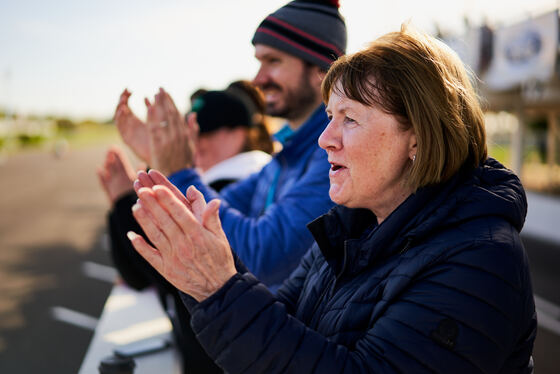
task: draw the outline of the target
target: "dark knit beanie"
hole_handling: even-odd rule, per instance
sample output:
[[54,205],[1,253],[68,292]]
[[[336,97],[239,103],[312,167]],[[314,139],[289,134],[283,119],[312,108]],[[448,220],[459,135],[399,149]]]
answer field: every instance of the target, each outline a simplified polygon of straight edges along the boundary
[[194,99],[191,112],[197,112],[197,121],[199,125],[201,134],[208,133],[224,127],[233,128],[241,126],[246,127],[252,127],[252,121],[248,110],[240,99],[229,93],[222,91],[209,91]]
[[287,4],[265,18],[258,27],[252,40],[253,45],[262,44],[284,51],[321,68],[327,70],[332,62],[345,53],[346,49],[347,37],[345,22],[338,9],[338,0],[327,1],[297,0]]

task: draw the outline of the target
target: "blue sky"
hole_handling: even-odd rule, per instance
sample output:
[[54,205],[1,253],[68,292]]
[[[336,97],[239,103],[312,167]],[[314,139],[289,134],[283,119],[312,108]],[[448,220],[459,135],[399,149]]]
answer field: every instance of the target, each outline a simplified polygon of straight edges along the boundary
[[[22,114],[48,114],[105,119],[111,116],[120,92],[127,86],[132,92],[131,104],[141,117],[144,113],[143,98],[154,94],[160,85],[169,90],[181,110],[185,110],[189,93],[199,87],[222,88],[234,79],[251,78],[257,67],[250,40],[259,22],[268,14],[284,4],[286,0],[163,0],[159,1],[135,0],[108,1],[58,0],[47,1],[33,0],[0,0],[0,107]],[[486,17],[493,23],[506,23],[552,9],[558,5],[555,0],[494,0],[490,1],[394,0],[387,2],[356,0],[341,0],[341,12],[346,18],[349,36],[348,51],[352,52],[383,33],[397,29],[402,22],[409,20],[419,28],[431,32],[436,21],[445,29],[461,32],[463,15],[467,15],[476,24]]]

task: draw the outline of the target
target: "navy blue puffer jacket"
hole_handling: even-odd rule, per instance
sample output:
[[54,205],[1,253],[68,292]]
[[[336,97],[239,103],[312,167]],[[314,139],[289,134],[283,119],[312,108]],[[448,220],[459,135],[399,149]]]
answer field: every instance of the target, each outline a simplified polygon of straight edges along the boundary
[[317,242],[275,297],[249,273],[238,273],[216,293],[199,304],[184,298],[192,314],[191,323],[199,341],[217,364],[230,373],[526,373],[532,372],[531,352],[536,332],[536,317],[527,258],[519,237],[527,209],[525,193],[517,177],[490,158],[483,166],[473,170],[463,170],[445,184],[420,189],[402,204],[379,226],[370,211],[337,207],[308,225]]

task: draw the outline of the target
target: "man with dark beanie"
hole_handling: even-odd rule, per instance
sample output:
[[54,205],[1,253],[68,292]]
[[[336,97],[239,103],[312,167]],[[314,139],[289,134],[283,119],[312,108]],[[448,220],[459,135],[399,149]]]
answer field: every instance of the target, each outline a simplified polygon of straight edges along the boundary
[[292,1],[264,19],[258,27],[252,40],[253,45],[262,44],[281,50],[319,67],[325,71],[329,68],[331,63],[346,52],[346,28],[344,20],[338,11],[338,1],[310,1]]
[[[182,116],[177,112],[170,96],[163,89],[148,110],[148,124],[141,123],[129,109],[126,98],[119,103],[115,117],[123,140],[154,169],[163,171],[169,180],[155,170],[139,174],[137,188],[160,184],[173,189],[174,184],[183,195],[189,186],[194,185],[208,201],[215,198],[221,199],[220,214],[222,226],[234,252],[247,268],[272,289],[276,290],[295,268],[314,240],[305,225],[334,206],[328,195],[330,166],[325,152],[318,147],[317,141],[328,122],[320,91],[322,80],[331,63],[346,52],[346,31],[345,22],[338,9],[338,1],[322,1],[302,0],[291,2],[266,17],[258,27],[252,40],[260,66],[253,83],[263,91],[268,115],[285,118],[288,123],[274,136],[284,146],[261,171],[243,180],[228,186],[218,193],[204,183],[194,165],[192,144],[176,135],[188,136]],[[173,165],[184,165],[179,169],[159,162],[170,158],[168,153],[177,148],[177,141],[191,148],[183,152],[173,152]],[[204,358],[191,356],[185,361],[195,360],[198,372],[214,372],[218,367],[202,369]],[[159,148],[146,150],[148,136],[157,136]],[[186,303],[194,301],[187,295],[183,295]],[[193,352],[200,356],[200,348],[193,348]]]
[[268,114],[286,119],[288,124],[275,135],[284,147],[260,173],[226,188],[218,195],[201,182],[200,177],[194,168],[186,168],[169,175],[169,180],[183,192],[192,184],[204,194],[206,199],[220,198],[222,202],[220,209],[222,224],[233,249],[250,270],[272,288],[276,289],[297,265],[313,240],[305,225],[330,208],[328,171],[330,167],[325,152],[317,146],[318,137],[328,122],[320,93],[322,79],[330,64],[346,51],[346,28],[335,2],[305,1],[292,1],[264,19],[257,29],[252,41],[255,46],[255,57],[260,61],[260,68],[253,81],[264,93]]

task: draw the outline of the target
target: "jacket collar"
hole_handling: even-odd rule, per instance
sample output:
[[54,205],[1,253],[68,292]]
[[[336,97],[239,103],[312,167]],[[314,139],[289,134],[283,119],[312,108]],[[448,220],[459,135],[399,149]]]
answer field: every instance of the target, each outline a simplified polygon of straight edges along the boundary
[[345,272],[352,275],[357,273],[374,262],[378,262],[396,254],[404,252],[420,239],[445,224],[445,217],[448,213],[448,209],[438,210],[462,178],[458,175],[448,182],[443,184],[421,188],[409,197],[379,225],[373,213],[364,209],[353,209],[340,206],[335,206],[326,214],[311,222],[308,226],[324,256],[336,273],[341,270],[345,247],[346,249],[346,265]]

